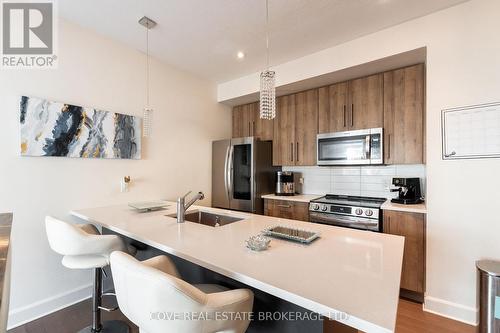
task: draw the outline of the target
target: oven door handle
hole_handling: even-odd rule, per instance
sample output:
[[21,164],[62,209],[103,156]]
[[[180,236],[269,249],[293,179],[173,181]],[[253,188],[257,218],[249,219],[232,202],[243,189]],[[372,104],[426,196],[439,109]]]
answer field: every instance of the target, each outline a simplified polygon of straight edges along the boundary
[[374,226],[378,226],[379,224],[378,220],[362,218],[352,217],[347,217],[349,216],[344,217],[339,215],[331,216],[334,214],[329,214],[326,217],[327,214],[312,212],[310,212],[310,216],[311,222],[322,222],[330,224],[334,224],[335,222],[340,223],[347,225],[362,225],[367,227]]

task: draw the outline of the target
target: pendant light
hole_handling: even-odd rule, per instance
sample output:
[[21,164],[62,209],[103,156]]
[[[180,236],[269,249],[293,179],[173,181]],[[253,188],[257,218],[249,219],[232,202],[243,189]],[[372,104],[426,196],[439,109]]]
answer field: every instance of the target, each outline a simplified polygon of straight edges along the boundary
[[275,118],[276,112],[276,105],[275,82],[275,72],[270,70],[269,63],[269,11],[268,0],[266,0],[266,55],[267,59],[266,64],[266,69],[260,75],[260,118],[270,120]]
[[140,24],[146,28],[146,105],[143,111],[142,136],[145,137],[150,137],[152,133],[152,124],[153,110],[150,106],[150,66],[149,43],[149,30],[156,26],[158,24],[148,17],[144,16],[139,20],[139,24]]

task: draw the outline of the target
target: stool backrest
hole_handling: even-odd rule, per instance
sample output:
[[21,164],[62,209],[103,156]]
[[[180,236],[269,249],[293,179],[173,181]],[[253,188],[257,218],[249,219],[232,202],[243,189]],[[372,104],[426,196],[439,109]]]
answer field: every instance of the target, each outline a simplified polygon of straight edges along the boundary
[[62,255],[82,255],[82,249],[85,245],[85,239],[90,235],[75,225],[59,220],[48,215],[45,220],[46,230],[49,244],[53,251]]
[[143,331],[148,333],[165,332],[202,332],[205,325],[203,318],[196,318],[188,317],[209,311],[206,307],[207,295],[192,285],[178,278],[151,267],[145,265],[123,252],[116,251],[111,254],[110,259],[114,285],[120,310]]

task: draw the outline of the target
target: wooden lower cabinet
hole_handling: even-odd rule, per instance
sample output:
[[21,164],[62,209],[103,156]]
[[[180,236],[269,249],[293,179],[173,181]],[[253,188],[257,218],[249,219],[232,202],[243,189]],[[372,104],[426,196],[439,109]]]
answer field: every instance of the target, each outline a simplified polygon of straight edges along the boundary
[[416,301],[423,302],[423,297],[425,290],[425,243],[426,215],[421,213],[416,213],[384,210],[383,215],[383,229],[384,233],[404,236],[405,240],[401,282],[401,296],[409,298]]
[[304,221],[309,222],[309,204],[306,202],[288,201],[284,200],[264,199],[264,215],[269,216],[290,219]]

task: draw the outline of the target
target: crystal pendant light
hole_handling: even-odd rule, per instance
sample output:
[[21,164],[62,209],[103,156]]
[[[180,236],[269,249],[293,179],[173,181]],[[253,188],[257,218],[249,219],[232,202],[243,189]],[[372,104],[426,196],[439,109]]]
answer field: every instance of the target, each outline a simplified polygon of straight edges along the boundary
[[275,118],[276,112],[275,80],[275,72],[269,69],[269,15],[268,0],[266,0],[266,41],[267,65],[265,71],[261,72],[260,77],[260,118],[270,120]]
[[149,30],[156,26],[156,22],[145,16],[138,20],[140,24],[146,28],[146,106],[143,111],[142,134],[143,137],[150,137],[152,133],[152,126],[153,110],[150,106],[149,102],[150,98],[150,66],[149,43]]

